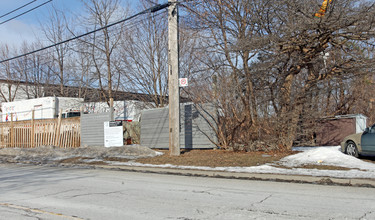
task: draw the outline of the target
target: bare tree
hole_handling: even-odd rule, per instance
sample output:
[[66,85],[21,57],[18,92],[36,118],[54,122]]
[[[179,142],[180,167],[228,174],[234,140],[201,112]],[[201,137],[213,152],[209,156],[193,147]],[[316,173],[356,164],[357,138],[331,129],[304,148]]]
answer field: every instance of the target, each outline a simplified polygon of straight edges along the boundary
[[[125,65],[126,72],[124,74],[126,81],[127,90],[141,93],[148,94],[152,97],[152,100],[143,100],[148,102],[152,101],[156,107],[163,107],[166,103],[166,98],[168,90],[167,58],[168,54],[167,48],[167,38],[168,34],[167,25],[167,17],[166,13],[158,12],[162,14],[147,14],[130,23],[125,32],[124,42],[122,50],[122,58]],[[144,10],[153,6],[153,4],[145,0],[140,1],[142,5],[140,10]]]
[[[56,44],[65,40],[72,36],[71,35],[67,27],[67,21],[64,12],[60,10],[53,6],[49,12],[49,15],[47,21],[50,21],[47,23],[43,23],[42,27],[42,31],[46,39],[52,44]],[[51,70],[56,75],[57,81],[60,87],[58,95],[64,96],[68,94],[64,91],[65,85],[67,85],[69,80],[69,70],[67,70],[68,65],[67,64],[69,55],[71,52],[69,49],[69,43],[65,43],[63,44],[59,44],[53,47],[54,53],[52,54],[53,62],[54,66],[50,64]]]
[[119,56],[118,51],[119,45],[123,36],[123,25],[117,25],[111,28],[106,28],[110,23],[125,17],[126,11],[121,6],[119,0],[91,0],[87,1],[82,1],[89,16],[80,22],[86,26],[83,28],[88,29],[103,28],[100,33],[95,33],[88,39],[82,39],[85,44],[89,46],[90,50],[86,50],[91,58],[93,66],[93,77],[97,80],[97,84],[101,91],[103,100],[109,102],[109,99],[114,97],[114,91],[118,90],[121,80],[118,66],[119,64],[117,59]]
[[[296,137],[300,118],[309,114],[303,111],[309,108],[313,101],[309,95],[316,89],[320,82],[336,77],[349,77],[363,73],[371,63],[368,57],[362,52],[363,48],[367,47],[374,37],[374,3],[361,3],[357,1],[348,0],[346,1],[333,1],[328,7],[327,13],[322,18],[317,18],[313,15],[316,8],[314,3],[310,1],[276,1],[272,6],[278,20],[271,25],[270,32],[273,36],[271,49],[267,53],[271,73],[276,76],[277,81],[274,96],[278,96],[277,103],[273,102],[277,113],[280,138],[280,142],[287,147],[291,147]],[[319,109],[312,109],[315,113]]]
[[[251,146],[254,141],[262,141],[263,145],[289,149],[310,128],[310,124],[322,114],[349,113],[353,111],[353,97],[348,97],[348,89],[361,74],[365,74],[374,63],[370,52],[374,47],[374,2],[356,0],[333,1],[328,5],[325,16],[314,17],[320,6],[318,1],[278,1],[274,0],[236,1],[227,0],[215,1],[202,0],[193,2],[189,6],[197,18],[194,23],[199,30],[203,39],[199,53],[206,54],[201,61],[207,68],[202,74],[202,79],[207,79],[206,84],[214,83],[209,75],[215,74],[216,84],[208,97],[212,97],[223,114],[221,121],[224,135],[223,140],[232,146]],[[335,98],[337,101],[335,106],[331,103]]]
[[[43,97],[45,95],[45,91],[50,85],[56,83],[56,75],[52,73],[52,69],[53,64],[52,53],[50,50],[46,50],[41,53],[34,53],[27,56],[22,57],[14,61],[13,70],[19,75],[19,79],[23,84],[21,89],[28,99],[35,98]],[[20,55],[21,54],[38,49],[44,46],[40,43],[35,43],[29,44],[25,42],[21,46],[19,50]]]
[[[16,81],[20,78],[19,77],[14,71],[12,67],[12,63],[10,62],[5,62],[1,64],[0,68],[0,78],[1,80],[6,82],[7,83],[2,83],[0,87],[0,94],[3,102],[9,102],[13,101],[17,94],[20,85],[19,81]],[[12,53],[10,52],[11,50],[8,45],[3,45],[0,49],[0,53],[1,61],[10,57]]]
[[92,76],[91,72],[93,64],[93,60],[91,58],[91,50],[87,46],[85,43],[78,43],[76,47],[73,48],[73,49],[75,53],[74,55],[75,61],[72,67],[72,71],[76,74],[76,78],[72,80],[72,84],[77,87],[78,87],[78,95],[76,96],[83,98],[88,99],[91,97],[95,96],[89,92],[91,87],[92,88],[96,88],[95,83],[96,79]]
[[[216,84],[213,98],[217,100],[218,108],[222,109],[223,115],[221,122],[222,126],[217,126],[224,129],[221,133],[225,134],[222,138],[223,143],[228,142],[231,146],[235,143],[248,145],[250,141],[256,140],[259,126],[258,123],[259,112],[257,100],[257,92],[254,85],[258,77],[257,72],[251,71],[251,64],[267,41],[267,39],[262,29],[262,21],[260,15],[269,11],[267,10],[259,10],[259,6],[260,1],[243,1],[223,0],[218,2],[202,0],[198,4],[193,3],[191,7],[191,13],[196,13],[198,21],[194,22],[201,31],[201,48],[200,50],[202,63],[206,66],[206,71],[202,71],[203,74],[210,74],[202,78],[209,81],[204,83],[212,83],[210,75],[215,75]],[[247,136],[242,135],[243,132],[247,132]],[[265,9],[270,6],[265,5]]]

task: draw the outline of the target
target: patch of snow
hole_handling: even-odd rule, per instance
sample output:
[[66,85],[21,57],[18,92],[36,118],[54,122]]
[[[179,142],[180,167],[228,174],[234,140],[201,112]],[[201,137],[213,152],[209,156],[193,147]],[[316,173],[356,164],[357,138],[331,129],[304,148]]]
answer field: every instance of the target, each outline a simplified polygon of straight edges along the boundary
[[303,165],[316,164],[336,166],[350,168],[356,168],[362,170],[370,170],[375,171],[375,164],[366,162],[360,159],[345,154],[341,152],[339,145],[334,147],[315,147],[297,154],[288,156],[280,160],[280,164],[289,167],[297,167]]
[[87,163],[98,162],[102,162],[103,160],[95,158],[91,159],[83,159],[82,161]]

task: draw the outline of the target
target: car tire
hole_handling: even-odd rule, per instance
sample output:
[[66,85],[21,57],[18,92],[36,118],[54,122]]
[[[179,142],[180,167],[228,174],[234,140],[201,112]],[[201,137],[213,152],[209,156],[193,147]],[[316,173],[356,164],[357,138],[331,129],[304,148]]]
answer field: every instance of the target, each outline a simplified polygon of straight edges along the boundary
[[347,152],[345,153],[351,156],[353,156],[357,158],[359,157],[359,153],[356,145],[353,141],[349,141],[346,146],[345,152]]

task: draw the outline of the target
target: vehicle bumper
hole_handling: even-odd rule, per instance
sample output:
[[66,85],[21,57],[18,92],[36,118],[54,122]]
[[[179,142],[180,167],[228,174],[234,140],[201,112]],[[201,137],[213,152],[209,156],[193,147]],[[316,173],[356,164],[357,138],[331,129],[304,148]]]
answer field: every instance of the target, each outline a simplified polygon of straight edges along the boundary
[[344,142],[341,142],[340,147],[341,152],[344,153],[345,153],[346,144],[345,140]]

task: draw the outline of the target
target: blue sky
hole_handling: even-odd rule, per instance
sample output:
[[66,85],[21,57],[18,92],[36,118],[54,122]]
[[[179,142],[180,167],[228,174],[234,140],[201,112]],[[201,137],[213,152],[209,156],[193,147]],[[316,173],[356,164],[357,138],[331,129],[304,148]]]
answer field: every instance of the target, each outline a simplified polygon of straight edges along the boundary
[[[28,13],[13,20],[0,25],[0,43],[6,43],[9,45],[14,45],[16,46],[20,44],[24,41],[33,41],[40,31],[39,30],[39,24],[44,22],[43,20],[47,17],[48,11],[51,7],[52,3],[57,8],[66,10],[71,12],[78,13],[82,10],[82,4],[80,0],[53,0],[52,2],[42,6]],[[0,0],[0,16],[1,16],[11,11],[32,1],[33,0]],[[49,0],[37,0],[26,7],[7,16],[2,18],[0,18],[0,22],[2,22],[39,5]],[[128,2],[132,8],[136,8],[136,6],[139,2],[139,0],[122,0],[123,4],[124,3]]]

